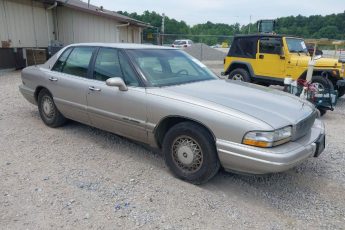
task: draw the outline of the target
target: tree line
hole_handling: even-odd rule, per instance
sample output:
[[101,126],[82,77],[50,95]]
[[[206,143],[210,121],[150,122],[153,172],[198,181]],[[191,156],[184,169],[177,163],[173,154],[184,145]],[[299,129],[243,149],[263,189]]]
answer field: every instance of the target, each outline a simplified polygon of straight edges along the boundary
[[[171,34],[164,37],[164,43],[170,43],[174,40],[180,38],[191,39],[195,42],[203,42],[210,45],[219,44],[223,42],[231,42],[231,37],[236,34],[242,34],[257,33],[257,27],[256,23],[241,25],[238,23],[229,24],[223,23],[212,23],[210,20],[205,23],[189,26],[185,21],[181,21],[165,16],[164,34]],[[327,15],[326,16],[318,15],[307,16],[301,16],[303,15],[283,17],[276,19],[276,33],[297,36],[305,38],[318,38],[338,39],[345,40],[345,10],[343,13]],[[151,42],[155,42],[157,34],[161,33],[162,19],[162,15],[155,12],[145,11],[143,14],[131,13],[119,11],[120,14],[151,24],[154,28],[144,30],[143,41]]]

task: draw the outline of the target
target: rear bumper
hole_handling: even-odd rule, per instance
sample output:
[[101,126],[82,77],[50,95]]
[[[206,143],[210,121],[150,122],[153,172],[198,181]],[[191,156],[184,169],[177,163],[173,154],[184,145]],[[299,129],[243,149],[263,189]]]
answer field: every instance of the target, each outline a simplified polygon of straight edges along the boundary
[[308,158],[314,156],[316,151],[316,141],[318,141],[321,136],[325,134],[324,126],[323,122],[317,119],[314,124],[310,132],[305,136],[296,141],[271,148],[259,148],[217,139],[217,150],[220,161],[225,170],[232,171],[255,174],[262,174],[285,171],[299,164]]
[[35,99],[35,92],[31,89],[27,87],[24,85],[20,85],[19,88],[19,90],[26,100],[35,105],[37,105],[37,103]]

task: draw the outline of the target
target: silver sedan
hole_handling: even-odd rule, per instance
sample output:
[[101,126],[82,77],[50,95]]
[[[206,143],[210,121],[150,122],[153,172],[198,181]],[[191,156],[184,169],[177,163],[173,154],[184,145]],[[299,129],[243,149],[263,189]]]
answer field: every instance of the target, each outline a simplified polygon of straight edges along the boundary
[[283,171],[291,168],[310,157],[317,156],[324,150],[325,142],[324,124],[318,118],[318,113],[312,104],[296,97],[273,89],[236,81],[222,80],[217,77],[200,62],[182,51],[167,47],[151,46],[135,44],[100,44],[92,43],[71,45],[64,48],[42,65],[25,68],[22,72],[22,84],[19,88],[23,96],[30,102],[38,106],[39,114],[46,125],[52,127],[60,126],[70,119],[121,135],[145,143],[162,151],[167,165],[174,175],[184,180],[197,184],[204,183],[215,175],[221,166],[227,170],[245,173],[262,174]]

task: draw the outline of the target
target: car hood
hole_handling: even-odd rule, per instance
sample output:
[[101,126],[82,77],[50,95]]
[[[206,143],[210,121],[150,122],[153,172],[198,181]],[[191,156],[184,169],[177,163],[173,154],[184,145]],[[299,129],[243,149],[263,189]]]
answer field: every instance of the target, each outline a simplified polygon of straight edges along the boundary
[[210,81],[205,81],[161,88],[160,92],[168,96],[181,99],[187,102],[192,103],[201,104],[206,107],[208,103],[215,104],[222,107],[222,111],[226,107],[228,113],[239,116],[243,113],[260,120],[271,126],[273,129],[295,124],[310,115],[315,110],[314,106],[310,103],[290,94],[270,88],[242,82],[229,80],[208,80]]
[[[323,67],[336,68],[340,68],[341,66],[337,59],[331,58],[323,58],[323,57],[317,60],[316,59],[315,67]],[[301,56],[295,55],[292,55],[290,60],[290,64],[304,67],[307,67],[310,60],[310,56],[302,56],[304,54],[301,54]]]

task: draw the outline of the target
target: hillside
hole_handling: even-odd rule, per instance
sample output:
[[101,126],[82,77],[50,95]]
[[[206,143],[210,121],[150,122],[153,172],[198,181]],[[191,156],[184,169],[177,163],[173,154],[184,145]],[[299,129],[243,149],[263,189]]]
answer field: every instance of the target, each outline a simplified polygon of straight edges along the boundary
[[[314,38],[345,39],[345,10],[344,13],[334,14],[323,16],[319,15],[315,15],[307,17],[300,15],[296,16],[282,17],[277,19],[277,32],[280,33],[294,35],[309,38]],[[177,20],[166,16],[165,21],[165,34],[175,34],[166,37],[167,40],[172,40],[183,37],[186,38],[191,38],[197,42],[202,42],[210,44],[214,44],[229,40],[228,36],[232,36],[235,34],[245,34],[249,33],[249,26],[251,32],[257,32],[256,23],[241,26],[239,23],[233,23],[229,22],[229,24],[221,23],[214,23],[207,21],[206,23],[189,26],[186,22]],[[131,13],[119,11],[122,14],[149,23],[153,26],[161,28],[162,16],[155,12],[146,11],[140,15],[136,13]],[[157,29],[155,29],[150,32],[156,33]],[[218,35],[216,36],[209,36],[211,35]]]

